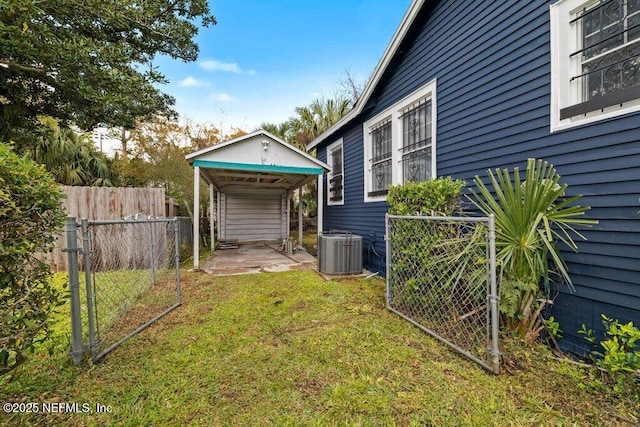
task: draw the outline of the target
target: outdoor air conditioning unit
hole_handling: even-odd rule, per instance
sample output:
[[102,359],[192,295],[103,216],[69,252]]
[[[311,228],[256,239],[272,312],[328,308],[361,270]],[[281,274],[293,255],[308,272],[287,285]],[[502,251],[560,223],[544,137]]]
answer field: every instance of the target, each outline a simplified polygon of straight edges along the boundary
[[362,271],[362,237],[346,232],[332,232],[320,235],[318,241],[318,256],[319,272],[327,274],[360,274]]

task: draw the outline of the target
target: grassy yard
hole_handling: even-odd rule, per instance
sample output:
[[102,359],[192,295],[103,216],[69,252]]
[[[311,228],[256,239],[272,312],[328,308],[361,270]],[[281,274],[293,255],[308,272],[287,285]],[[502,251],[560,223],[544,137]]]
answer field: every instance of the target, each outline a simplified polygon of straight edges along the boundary
[[617,395],[602,385],[597,376],[568,363],[553,360],[541,349],[504,348],[508,371],[499,376],[491,375],[384,309],[384,282],[378,279],[326,282],[308,270],[245,276],[217,277],[183,272],[184,305],[107,356],[102,363],[73,368],[61,344],[53,348],[52,356],[38,355],[11,378],[0,378],[0,402],[62,402],[110,405],[111,413],[0,415],[0,422],[9,425],[273,425],[526,425],[637,425],[640,401]]
[[[313,230],[308,230],[303,233],[303,238],[302,245],[306,251],[315,256],[317,256],[317,232],[314,228]],[[298,235],[293,233],[291,234],[296,236]]]

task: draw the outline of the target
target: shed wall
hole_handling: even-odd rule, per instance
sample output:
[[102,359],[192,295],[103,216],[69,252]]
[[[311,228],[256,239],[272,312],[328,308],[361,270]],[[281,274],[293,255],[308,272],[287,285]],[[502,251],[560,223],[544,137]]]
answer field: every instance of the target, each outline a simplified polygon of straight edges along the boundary
[[281,200],[287,196],[277,193],[226,193],[224,199],[224,205],[222,206],[224,218],[221,222],[223,229],[221,239],[236,239],[241,242],[268,240],[278,240],[284,238],[283,233],[283,224],[286,224],[286,203]]

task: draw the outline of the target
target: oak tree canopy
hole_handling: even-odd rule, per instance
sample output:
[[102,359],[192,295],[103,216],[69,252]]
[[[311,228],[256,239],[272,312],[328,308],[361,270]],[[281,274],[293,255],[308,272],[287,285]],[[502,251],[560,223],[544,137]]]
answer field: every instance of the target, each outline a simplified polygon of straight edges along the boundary
[[13,128],[25,127],[25,120],[41,115],[47,115],[88,129],[96,125],[133,127],[137,119],[147,119],[158,114],[171,115],[174,99],[161,91],[158,86],[166,82],[165,76],[152,64],[155,57],[162,55],[188,62],[196,60],[199,50],[194,40],[200,26],[215,25],[216,21],[210,11],[206,0],[3,0],[0,4],[0,140],[8,139]]

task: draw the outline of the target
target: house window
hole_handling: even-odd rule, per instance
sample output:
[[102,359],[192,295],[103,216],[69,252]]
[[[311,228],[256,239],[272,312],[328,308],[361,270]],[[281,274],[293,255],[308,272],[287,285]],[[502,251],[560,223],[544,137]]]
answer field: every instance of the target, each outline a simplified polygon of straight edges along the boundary
[[327,205],[342,205],[344,201],[344,190],[343,183],[344,179],[343,156],[343,142],[341,138],[340,140],[332,144],[327,147],[327,157],[329,166],[331,166],[331,170],[327,176],[328,183],[327,188]]
[[424,181],[436,177],[435,157],[436,89],[436,81],[434,80],[364,123],[363,130],[365,163],[364,168],[365,183],[364,202],[384,201],[389,185],[396,185],[409,181]]
[[372,127],[370,132],[371,136],[371,151],[372,155],[370,159],[371,169],[371,190],[368,196],[379,196],[387,194],[388,188],[392,181],[392,138],[391,131],[392,129],[390,117]]
[[640,0],[600,0],[596,1],[572,0],[562,0],[551,7],[552,92],[552,131],[640,110]]
[[403,181],[427,181],[431,176],[431,100],[421,100],[416,104],[409,107],[403,111],[401,116],[403,132],[402,149]]

